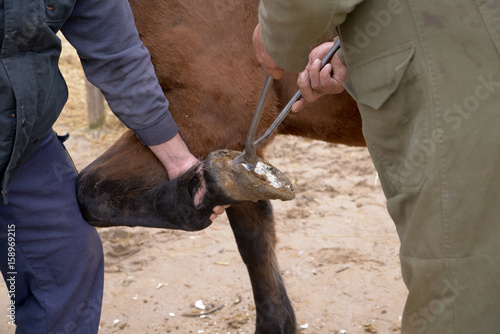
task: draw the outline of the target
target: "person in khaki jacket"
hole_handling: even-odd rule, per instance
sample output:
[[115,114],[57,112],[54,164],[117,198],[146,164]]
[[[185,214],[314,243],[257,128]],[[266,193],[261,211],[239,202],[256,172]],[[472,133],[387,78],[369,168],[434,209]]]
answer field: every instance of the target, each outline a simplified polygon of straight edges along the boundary
[[[379,1],[343,0],[300,1],[296,0],[262,0],[259,9],[260,25],[256,28],[254,39],[257,55],[266,70],[276,79],[285,71],[301,72],[298,82],[307,103],[324,94],[339,92],[341,83],[358,103],[363,122],[363,131],[386,196],[388,210],[395,223],[401,241],[400,256],[403,279],[409,291],[402,321],[402,333],[461,333],[492,334],[500,331],[500,28],[500,2],[491,0],[383,0]],[[315,59],[321,57],[321,50],[308,62],[309,51],[321,36],[331,36],[336,27],[342,43],[343,60],[349,74],[348,81],[338,58],[332,62],[334,75],[330,75],[331,67],[320,71]]]

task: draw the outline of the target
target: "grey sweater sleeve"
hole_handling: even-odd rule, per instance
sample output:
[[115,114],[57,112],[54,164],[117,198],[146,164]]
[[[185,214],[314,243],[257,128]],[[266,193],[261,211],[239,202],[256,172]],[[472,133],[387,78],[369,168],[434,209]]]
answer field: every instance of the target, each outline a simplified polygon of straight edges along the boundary
[[87,78],[102,91],[111,109],[124,124],[133,130],[145,145],[157,145],[169,140],[178,133],[178,129],[168,109],[168,103],[159,84],[153,68],[148,50],[143,46],[135,26],[133,15],[127,0],[77,0],[72,13],[61,30],[64,35],[77,51]]

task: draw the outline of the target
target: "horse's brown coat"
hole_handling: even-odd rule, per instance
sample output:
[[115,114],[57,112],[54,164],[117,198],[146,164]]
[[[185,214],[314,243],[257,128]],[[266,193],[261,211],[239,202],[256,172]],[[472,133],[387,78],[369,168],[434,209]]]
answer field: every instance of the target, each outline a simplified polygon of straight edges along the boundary
[[[130,0],[141,39],[149,50],[161,85],[170,103],[170,110],[179,127],[181,135],[193,153],[201,158],[218,149],[242,150],[247,133],[265,76],[254,54],[251,37],[257,21],[257,1],[229,0],[210,1],[152,0]],[[248,269],[252,284],[257,312],[256,334],[293,333],[297,331],[293,311],[279,272],[274,250],[276,239],[270,201],[232,205],[227,212],[241,255]],[[139,142],[135,135],[129,131],[95,162],[81,173],[93,181],[84,185],[97,198],[100,206],[113,207],[115,215],[109,225],[141,225],[121,222],[121,218],[133,215],[135,210],[141,210],[141,218],[148,217],[148,207],[137,208],[135,204],[155,201],[152,190],[166,180],[167,172],[151,152]],[[278,129],[278,133],[301,136],[336,143],[361,146],[365,145],[361,130],[361,119],[355,103],[349,95],[345,94],[323,97],[300,112],[290,114]],[[258,133],[262,133],[272,122],[297,89],[296,75],[288,74],[282,79],[275,81],[267,102]],[[97,184],[107,183],[107,188],[99,188]],[[90,211],[94,204],[89,199]],[[143,225],[161,227],[152,223]],[[120,186],[113,189],[109,184]]]

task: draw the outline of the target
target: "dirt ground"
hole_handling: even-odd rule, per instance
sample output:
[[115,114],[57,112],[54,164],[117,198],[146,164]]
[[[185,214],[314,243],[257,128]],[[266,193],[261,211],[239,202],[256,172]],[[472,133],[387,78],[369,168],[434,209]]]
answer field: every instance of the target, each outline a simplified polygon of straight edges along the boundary
[[[278,238],[277,253],[281,272],[294,307],[301,333],[394,333],[400,331],[400,319],[407,291],[400,276],[398,253],[399,243],[394,226],[385,209],[385,201],[374,169],[366,149],[348,147],[292,137],[279,136],[270,146],[266,158],[293,180],[297,198],[289,202],[273,201]],[[99,230],[105,250],[105,288],[99,333],[213,333],[225,334],[254,333],[255,312],[251,288],[246,269],[239,255],[227,218],[223,215],[204,231],[194,233],[144,228],[112,228]],[[66,54],[60,62],[68,68],[65,73],[72,97],[56,128],[61,133],[69,131],[71,135],[67,146],[78,168],[82,169],[116,139],[123,127],[109,117],[104,129],[93,131],[85,130],[84,120],[86,114],[82,80],[75,54]],[[14,327],[8,325],[7,311],[8,299],[5,284],[0,282],[0,307],[5,315],[0,322],[0,333],[14,333]],[[200,312],[211,313],[200,317]]]

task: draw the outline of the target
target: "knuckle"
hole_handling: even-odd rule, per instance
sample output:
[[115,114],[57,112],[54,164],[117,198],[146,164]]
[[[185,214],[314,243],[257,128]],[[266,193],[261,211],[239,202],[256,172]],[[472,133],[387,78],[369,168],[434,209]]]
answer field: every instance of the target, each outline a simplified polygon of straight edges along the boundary
[[322,90],[322,81],[321,77],[317,80],[311,81],[311,86],[313,90],[318,92]]

